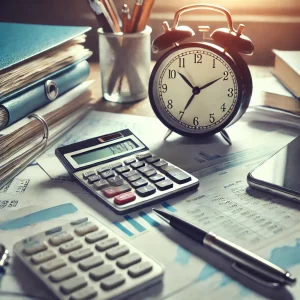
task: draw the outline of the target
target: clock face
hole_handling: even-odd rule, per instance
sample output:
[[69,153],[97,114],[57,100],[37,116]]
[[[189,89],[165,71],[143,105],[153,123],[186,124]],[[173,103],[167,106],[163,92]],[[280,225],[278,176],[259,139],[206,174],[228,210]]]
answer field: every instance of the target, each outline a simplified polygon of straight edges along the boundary
[[238,100],[238,85],[235,73],[229,59],[224,59],[224,55],[215,51],[213,47],[182,47],[178,50],[173,51],[162,60],[155,73],[152,88],[152,97],[157,110],[166,123],[170,124],[174,131],[182,131],[191,134],[195,133],[197,134],[215,132],[224,127],[234,115]]

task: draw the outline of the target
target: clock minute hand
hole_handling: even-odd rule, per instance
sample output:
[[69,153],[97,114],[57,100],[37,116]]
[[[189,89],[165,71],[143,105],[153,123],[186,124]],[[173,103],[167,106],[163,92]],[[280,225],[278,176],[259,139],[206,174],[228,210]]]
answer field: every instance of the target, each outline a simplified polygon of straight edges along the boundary
[[178,73],[185,82],[193,89],[194,87],[193,86],[187,78],[182,74],[178,72]]
[[221,77],[217,79],[211,82],[210,82],[199,88],[200,90],[200,91],[210,86],[216,82],[223,78],[224,77]]
[[186,105],[184,109],[184,111],[188,108],[195,96],[194,92],[193,94]]

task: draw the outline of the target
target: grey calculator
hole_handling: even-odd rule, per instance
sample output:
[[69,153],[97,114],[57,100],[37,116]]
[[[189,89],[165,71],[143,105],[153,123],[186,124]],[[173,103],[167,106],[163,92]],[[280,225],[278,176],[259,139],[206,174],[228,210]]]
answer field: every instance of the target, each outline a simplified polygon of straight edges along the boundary
[[14,245],[14,251],[24,264],[50,289],[57,299],[66,300],[78,300],[123,299],[130,295],[160,282],[163,277],[164,267],[141,251],[136,248],[95,219],[89,217],[77,220],[24,239]]
[[127,213],[134,210],[142,207],[177,195],[199,187],[199,182],[197,178],[151,152],[145,144],[128,129],[107,135],[94,138],[56,149],[56,155],[71,176],[80,184],[92,194],[107,205],[115,212],[119,214]]

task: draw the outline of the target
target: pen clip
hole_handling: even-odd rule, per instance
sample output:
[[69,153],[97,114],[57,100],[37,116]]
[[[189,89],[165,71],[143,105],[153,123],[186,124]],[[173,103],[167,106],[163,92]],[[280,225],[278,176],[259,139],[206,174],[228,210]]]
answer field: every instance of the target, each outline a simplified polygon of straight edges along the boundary
[[281,286],[281,284],[277,282],[273,282],[265,280],[261,278],[263,275],[259,274],[256,272],[252,270],[249,270],[246,266],[242,266],[236,263],[233,263],[232,266],[233,269],[241,274],[258,283],[266,287],[271,288],[277,288]]

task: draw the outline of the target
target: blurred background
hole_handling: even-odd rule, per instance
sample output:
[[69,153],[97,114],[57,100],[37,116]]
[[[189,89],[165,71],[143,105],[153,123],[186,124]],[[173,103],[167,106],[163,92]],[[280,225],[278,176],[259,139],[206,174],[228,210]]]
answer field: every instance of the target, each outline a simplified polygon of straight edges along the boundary
[[[272,49],[291,50],[300,50],[300,0],[253,0],[249,1],[231,0],[217,0],[211,1],[207,0],[202,3],[217,4],[223,6],[229,10],[232,14],[235,27],[242,23],[246,25],[244,34],[251,38],[254,43],[255,49],[254,55],[250,57],[245,57],[248,63],[256,65],[274,65],[274,56],[271,51]],[[90,26],[93,28],[88,34],[87,46],[95,53],[90,60],[98,61],[98,46],[97,23],[90,8],[87,0],[54,0],[50,1],[40,0],[0,0],[0,22],[11,22],[41,24],[70,25],[81,25]],[[149,25],[153,28],[152,39],[162,32],[161,23],[166,20],[171,24],[176,10],[185,5],[197,3],[201,3],[201,1],[189,0],[176,0],[172,1],[162,0],[156,0]],[[212,30],[221,27],[227,27],[225,16],[219,13],[204,11],[194,12],[183,15],[180,23],[192,27],[196,33],[198,25],[209,25]],[[135,0],[115,0],[115,4],[119,9],[125,2],[132,8]],[[158,56],[153,56],[154,60]]]

